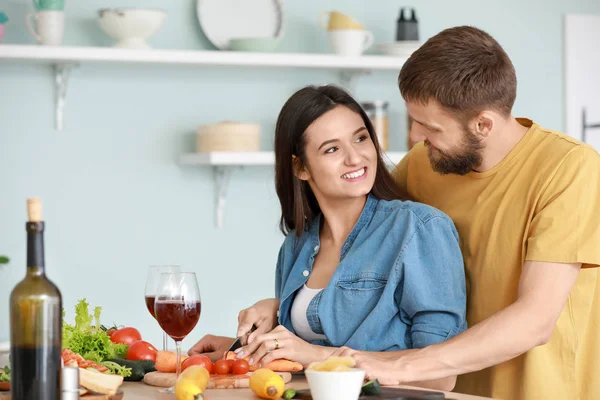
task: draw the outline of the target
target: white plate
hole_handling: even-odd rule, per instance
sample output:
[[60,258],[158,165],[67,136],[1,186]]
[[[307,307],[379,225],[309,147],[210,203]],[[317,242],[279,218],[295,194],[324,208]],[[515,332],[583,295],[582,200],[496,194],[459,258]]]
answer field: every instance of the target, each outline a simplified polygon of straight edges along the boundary
[[386,55],[408,57],[423,44],[419,41],[397,41],[399,42],[385,43],[380,43],[375,45],[376,49],[381,53]]
[[283,33],[283,9],[281,0],[197,0],[197,14],[202,30],[211,43],[221,50],[229,49],[229,40],[233,38],[280,37]]

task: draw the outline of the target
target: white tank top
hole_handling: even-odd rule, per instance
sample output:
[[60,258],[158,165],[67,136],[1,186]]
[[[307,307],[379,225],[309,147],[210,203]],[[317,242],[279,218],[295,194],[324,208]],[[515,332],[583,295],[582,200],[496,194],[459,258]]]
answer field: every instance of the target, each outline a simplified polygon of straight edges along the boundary
[[291,310],[291,318],[292,326],[298,337],[299,337],[306,341],[310,342],[316,340],[322,340],[327,339],[325,335],[315,333],[310,327],[307,317],[307,308],[312,300],[322,289],[315,289],[309,288],[304,284],[299,290],[294,299]]

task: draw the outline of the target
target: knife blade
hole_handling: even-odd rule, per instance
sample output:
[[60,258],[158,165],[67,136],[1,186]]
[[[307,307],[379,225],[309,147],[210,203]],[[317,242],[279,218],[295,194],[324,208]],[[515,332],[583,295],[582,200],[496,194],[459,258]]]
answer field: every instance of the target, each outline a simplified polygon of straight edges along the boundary
[[247,338],[250,334],[256,330],[256,326],[254,324],[249,331],[243,336],[236,338],[236,339],[230,347],[225,354],[229,352],[234,351],[239,348],[243,347],[244,345],[242,342],[242,338],[245,338],[247,341]]

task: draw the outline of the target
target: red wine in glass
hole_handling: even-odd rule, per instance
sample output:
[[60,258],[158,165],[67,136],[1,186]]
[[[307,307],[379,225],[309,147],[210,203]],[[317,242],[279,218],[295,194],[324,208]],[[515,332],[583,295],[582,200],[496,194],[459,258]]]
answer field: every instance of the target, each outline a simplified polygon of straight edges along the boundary
[[[179,377],[181,370],[181,342],[194,328],[199,320],[201,312],[201,300],[197,280],[195,273],[187,272],[176,272],[172,273],[162,273],[160,277],[154,306],[156,319],[159,324],[165,333],[175,340],[176,346],[176,377]],[[163,392],[172,393],[175,388],[169,388]]]
[[[145,291],[145,304],[152,317],[155,318],[154,303],[158,289],[159,281],[162,273],[173,272],[180,272],[180,267],[176,265],[155,265],[149,267],[146,278]],[[162,350],[167,350],[168,345],[167,341],[168,337],[163,331],[163,346]]]
[[198,322],[201,312],[201,301],[187,301],[181,298],[168,298],[162,295],[155,304],[155,308],[156,318],[163,330],[176,342],[181,341],[192,331]]
[[[156,319],[155,312],[154,307],[155,309],[155,296],[146,296],[145,298],[146,306],[148,310],[155,319]],[[165,350],[167,349],[162,349]]]

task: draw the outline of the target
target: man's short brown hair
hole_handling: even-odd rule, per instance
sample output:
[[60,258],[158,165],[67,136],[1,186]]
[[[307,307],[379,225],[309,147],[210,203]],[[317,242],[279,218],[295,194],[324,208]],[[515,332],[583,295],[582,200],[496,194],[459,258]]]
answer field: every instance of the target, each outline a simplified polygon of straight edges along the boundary
[[429,39],[411,55],[400,71],[398,81],[401,94],[406,101],[425,104],[433,99],[465,122],[485,109],[491,109],[506,116],[510,115],[516,96],[516,74],[511,60],[497,41],[484,31],[473,27],[462,26],[446,29]]

